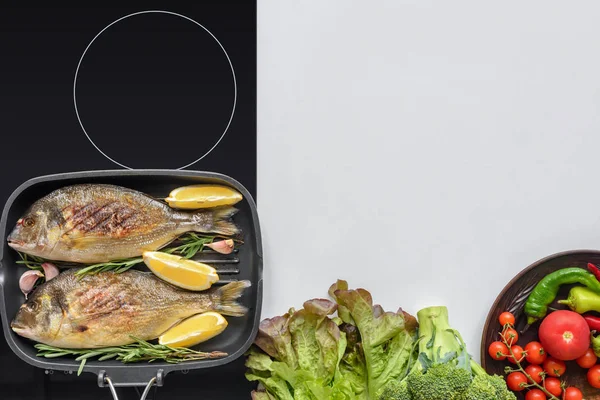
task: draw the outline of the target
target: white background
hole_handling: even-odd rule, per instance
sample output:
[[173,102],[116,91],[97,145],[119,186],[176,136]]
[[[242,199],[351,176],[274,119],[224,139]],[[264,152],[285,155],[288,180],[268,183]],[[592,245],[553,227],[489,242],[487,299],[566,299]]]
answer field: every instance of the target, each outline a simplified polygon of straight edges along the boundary
[[441,304],[449,307],[451,324],[463,334],[470,351],[478,360],[481,330],[491,304],[502,288],[516,273],[538,259],[563,250],[600,247],[598,220],[600,213],[600,3],[592,1],[333,1],[304,1],[261,0],[258,9],[258,72],[259,208],[265,247],[265,290],[263,318],[281,314],[311,298],[327,296],[327,288],[338,278],[347,279],[352,287],[364,287],[388,310],[404,309],[414,314],[422,307]]

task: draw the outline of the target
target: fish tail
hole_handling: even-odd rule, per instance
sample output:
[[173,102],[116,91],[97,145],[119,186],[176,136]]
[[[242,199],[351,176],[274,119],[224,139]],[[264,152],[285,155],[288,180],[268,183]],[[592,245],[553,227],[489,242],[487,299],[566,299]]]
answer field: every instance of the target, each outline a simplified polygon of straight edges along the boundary
[[233,207],[225,207],[223,208],[219,208],[212,211],[213,221],[212,233],[228,236],[233,236],[238,235],[241,231],[235,223],[230,220],[236,214],[238,210]]
[[238,281],[229,283],[216,290],[215,310],[225,315],[232,316],[242,316],[246,314],[248,310],[246,307],[238,303],[237,300],[242,294],[245,289],[251,286],[251,282],[247,280]]

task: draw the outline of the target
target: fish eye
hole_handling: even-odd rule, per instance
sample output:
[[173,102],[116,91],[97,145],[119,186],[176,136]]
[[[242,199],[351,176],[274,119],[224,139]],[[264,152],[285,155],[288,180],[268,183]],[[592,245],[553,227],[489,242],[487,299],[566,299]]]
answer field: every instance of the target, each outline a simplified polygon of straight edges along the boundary
[[23,226],[27,227],[31,227],[35,225],[35,221],[32,217],[28,217],[23,220]]

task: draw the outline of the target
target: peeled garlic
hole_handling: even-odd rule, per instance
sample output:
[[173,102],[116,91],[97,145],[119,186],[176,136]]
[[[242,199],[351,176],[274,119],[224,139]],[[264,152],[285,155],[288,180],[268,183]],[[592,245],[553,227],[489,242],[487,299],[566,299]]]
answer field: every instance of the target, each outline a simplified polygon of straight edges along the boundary
[[222,254],[230,254],[234,249],[234,241],[231,239],[226,239],[228,240],[223,240],[211,243],[204,245]]
[[59,270],[55,265],[51,263],[46,262],[41,264],[42,267],[44,271],[45,280],[46,282],[50,280],[58,275],[60,271]]
[[27,295],[32,291],[34,286],[38,279],[44,276],[41,271],[37,270],[28,270],[21,275],[19,282],[19,286],[25,297],[27,300]]

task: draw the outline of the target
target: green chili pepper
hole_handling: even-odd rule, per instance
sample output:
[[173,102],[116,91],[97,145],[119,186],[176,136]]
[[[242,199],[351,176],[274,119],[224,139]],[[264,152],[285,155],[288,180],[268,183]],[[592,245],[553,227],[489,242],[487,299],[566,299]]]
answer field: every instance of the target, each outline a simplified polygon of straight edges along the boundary
[[596,356],[600,357],[600,336],[595,336],[596,331],[592,331],[590,337],[591,335],[591,346],[593,351]]
[[570,290],[568,298],[564,300],[559,300],[558,303],[566,305],[572,310],[580,314],[590,311],[600,312],[600,293],[583,286],[576,286]]
[[600,293],[600,283],[593,274],[585,269],[577,267],[569,267],[554,272],[545,276],[535,287],[529,296],[524,307],[524,311],[528,318],[527,322],[530,326],[537,320],[546,316],[548,310],[548,306],[552,303],[557,295],[559,290],[562,285],[579,283],[586,286],[595,292]]

